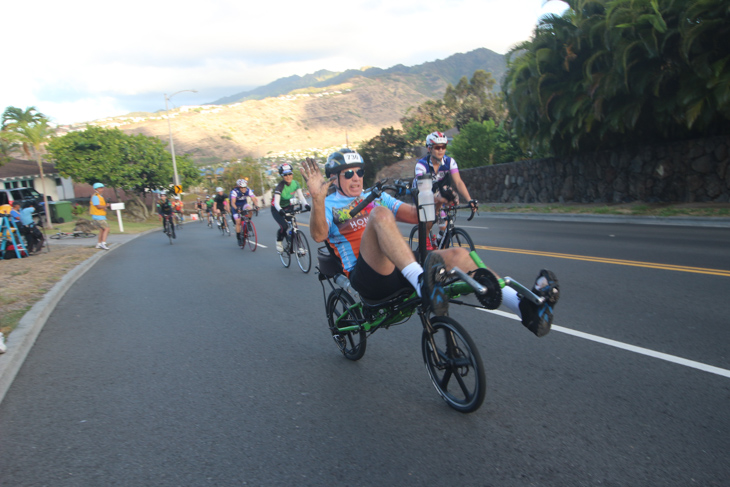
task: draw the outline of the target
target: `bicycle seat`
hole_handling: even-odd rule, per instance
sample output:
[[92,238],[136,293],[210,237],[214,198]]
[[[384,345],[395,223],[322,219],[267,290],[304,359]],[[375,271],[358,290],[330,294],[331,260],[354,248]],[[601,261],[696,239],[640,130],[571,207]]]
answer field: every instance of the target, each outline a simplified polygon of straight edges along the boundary
[[327,243],[325,246],[319,248],[317,255],[319,265],[320,273],[326,277],[332,278],[338,274],[344,274],[344,270],[341,261]]
[[387,308],[401,303],[410,297],[414,293],[414,289],[411,287],[407,287],[399,290],[389,296],[375,300],[370,299],[360,296],[362,303],[366,306],[372,308]]

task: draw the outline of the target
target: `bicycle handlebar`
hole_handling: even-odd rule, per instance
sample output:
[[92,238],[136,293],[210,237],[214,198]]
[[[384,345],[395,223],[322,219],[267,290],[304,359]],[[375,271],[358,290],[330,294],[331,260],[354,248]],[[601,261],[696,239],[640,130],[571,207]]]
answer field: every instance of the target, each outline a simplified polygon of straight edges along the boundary
[[301,204],[297,204],[292,206],[292,210],[290,211],[285,209],[285,212],[286,216],[290,217],[294,215],[311,211],[311,207],[310,209],[304,209]]
[[389,179],[384,179],[374,183],[376,184],[372,187],[365,190],[371,193],[354,208],[350,212],[350,216],[353,218],[374,200],[381,196],[382,192],[386,190],[394,190],[397,194],[403,191],[410,189],[410,185],[400,180],[394,180],[392,184],[385,184]]

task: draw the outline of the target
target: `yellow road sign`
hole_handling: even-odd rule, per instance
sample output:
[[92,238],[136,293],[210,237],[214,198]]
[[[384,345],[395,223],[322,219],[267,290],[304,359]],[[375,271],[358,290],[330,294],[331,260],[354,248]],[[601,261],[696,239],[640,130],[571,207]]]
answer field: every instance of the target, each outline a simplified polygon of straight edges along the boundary
[[180,185],[175,185],[174,188],[174,192],[175,194],[179,194],[182,193],[182,186]]

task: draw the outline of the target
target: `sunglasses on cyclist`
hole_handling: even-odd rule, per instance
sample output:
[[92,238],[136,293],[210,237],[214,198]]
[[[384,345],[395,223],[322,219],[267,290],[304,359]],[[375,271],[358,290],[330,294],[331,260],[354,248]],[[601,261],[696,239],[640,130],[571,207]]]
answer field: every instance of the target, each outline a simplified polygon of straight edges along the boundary
[[352,169],[344,171],[343,175],[344,175],[345,179],[351,179],[355,174],[356,173],[358,177],[362,178],[364,174],[364,170],[361,168],[356,171],[352,170]]
[[433,148],[435,150],[445,150],[447,146],[445,145],[447,144],[443,144],[439,145],[434,145]]

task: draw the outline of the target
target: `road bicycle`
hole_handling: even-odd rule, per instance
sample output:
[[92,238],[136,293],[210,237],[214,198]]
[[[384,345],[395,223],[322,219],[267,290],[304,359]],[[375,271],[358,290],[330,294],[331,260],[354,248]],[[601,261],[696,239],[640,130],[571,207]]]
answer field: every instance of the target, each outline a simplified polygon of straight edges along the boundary
[[[377,330],[404,323],[417,313],[422,326],[421,349],[428,376],[439,394],[448,405],[459,412],[468,413],[475,411],[482,405],[486,392],[486,376],[478,349],[465,328],[450,316],[433,316],[412,287],[405,288],[382,300],[373,301],[362,298],[351,286],[339,259],[328,246],[318,250],[318,278],[322,288],[329,331],[344,358],[354,361],[360,360],[366,351],[367,339]],[[442,266],[428,270],[442,285],[450,303],[488,309],[498,309],[502,299],[502,288],[510,286],[532,302],[541,305],[545,298],[539,297],[513,279],[507,277],[499,279],[485,266],[474,250],[469,253],[477,268],[470,275],[455,267],[448,271]],[[382,180],[370,189],[370,195],[349,213],[352,218],[389,188],[399,192],[402,188],[385,184],[388,180]],[[425,238],[420,238],[417,257],[422,263],[427,253]],[[456,298],[475,293],[479,306],[464,302]],[[419,222],[419,234],[426,235],[426,222]],[[328,295],[324,282],[328,283],[330,291]]]
[[226,218],[226,213],[221,212],[221,214],[216,216],[218,227],[221,232],[222,236],[230,236],[231,234],[230,230],[229,225]]
[[[446,249],[452,246],[467,247],[470,251],[474,251],[475,247],[472,239],[468,233],[463,229],[455,227],[455,218],[459,209],[472,209],[468,203],[461,205],[445,205],[441,207],[446,216],[443,219],[445,223],[445,229],[439,232],[436,238],[436,244],[433,249]],[[418,232],[419,228],[416,224],[411,230],[409,237],[409,245],[413,251],[418,251]],[[471,221],[476,213],[472,212],[466,221]]]
[[284,267],[288,268],[291,263],[291,257],[293,253],[300,268],[304,273],[308,273],[311,268],[311,253],[307,238],[303,232],[297,227],[296,215],[310,210],[303,210],[301,204],[292,206],[292,210],[286,212],[284,217],[287,222],[287,228],[283,245],[283,251],[279,253],[280,259]]
[[168,236],[170,244],[172,245],[173,241],[176,237],[174,220],[171,215],[163,215],[163,230],[164,234]]
[[257,234],[255,226],[251,219],[251,214],[252,210],[241,211],[241,248],[244,249],[247,243],[251,251],[255,251],[257,247]]
[[80,231],[75,231],[71,232],[59,232],[48,237],[51,239],[77,238],[92,238],[98,236],[93,233],[84,232]]

